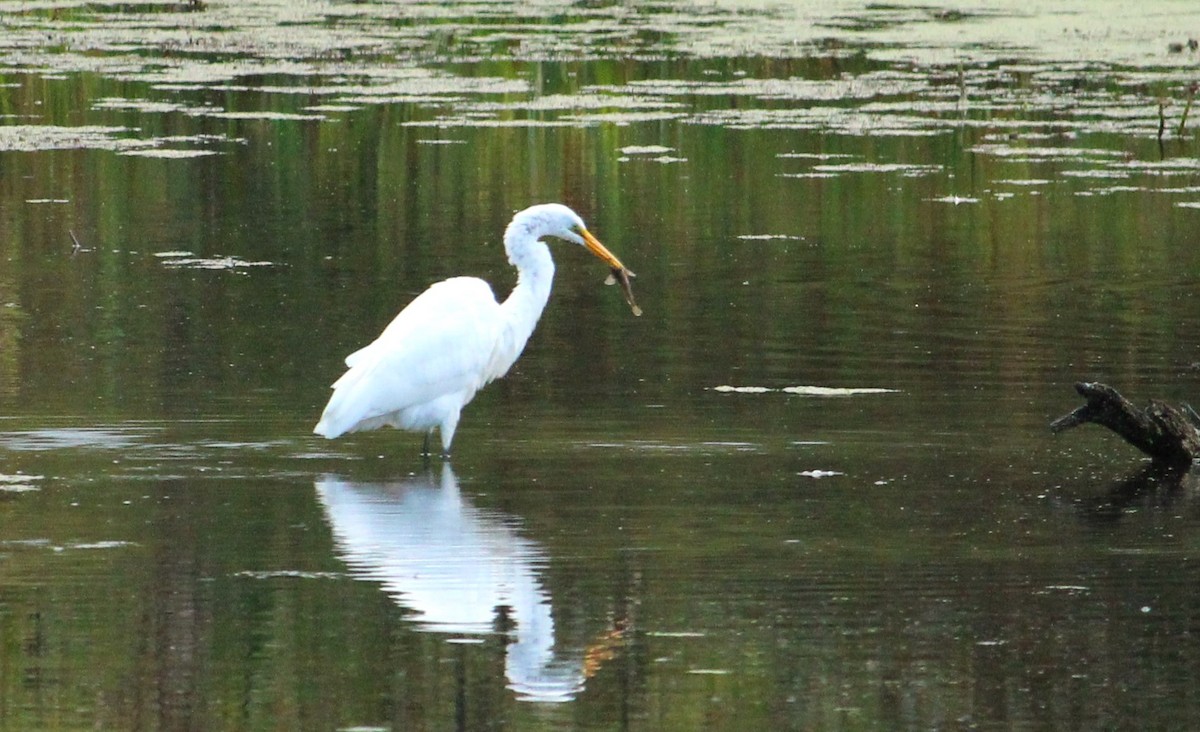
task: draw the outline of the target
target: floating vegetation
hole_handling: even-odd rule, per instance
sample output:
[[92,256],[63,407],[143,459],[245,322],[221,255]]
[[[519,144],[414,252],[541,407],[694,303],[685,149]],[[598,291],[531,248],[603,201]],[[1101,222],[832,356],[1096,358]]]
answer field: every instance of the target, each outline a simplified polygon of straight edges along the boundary
[[[0,56],[6,68],[55,84],[86,73],[120,82],[122,91],[88,101],[90,111],[121,119],[152,114],[246,122],[322,123],[373,105],[410,105],[435,111],[407,116],[401,125],[436,129],[594,127],[676,122],[741,130],[808,130],[853,137],[929,137],[969,132],[968,151],[1024,164],[1069,160],[1103,171],[1129,152],[1079,144],[1094,134],[1150,139],[1164,127],[1183,133],[1195,54],[1168,53],[1162,39],[1200,15],[1189,8],[1131,18],[1102,9],[1074,13],[1069,35],[1045,16],[1004,7],[947,12],[915,7],[748,3],[684,9],[669,5],[616,9],[603,3],[574,5],[568,14],[552,4],[522,5],[505,0],[467,5],[362,3],[209,3],[165,2],[121,3],[58,0],[42,3],[10,3],[0,11]],[[42,109],[4,116],[30,123],[0,127],[0,151],[106,149],[126,155],[180,161],[214,154],[213,145],[145,139],[147,127],[95,125],[66,127],[43,121]],[[549,81],[520,71],[494,71],[476,76],[461,71],[495,60],[518,69],[522,61],[661,60],[665,52],[673,58],[739,60],[686,73],[595,83]],[[848,159],[842,152],[778,152],[777,158],[847,166],[773,172],[774,176],[818,181],[852,173],[893,172],[912,177],[945,173],[941,167],[895,169]],[[862,61],[820,79],[784,64],[756,71],[741,60],[799,58],[856,58]],[[674,151],[634,152],[624,147],[619,162],[686,163]],[[1166,165],[1136,169],[1148,175],[1168,175],[1179,168]],[[1076,172],[1056,172],[1052,179],[1086,177]],[[932,199],[955,204],[980,195],[967,191],[960,200]],[[6,79],[2,86],[20,90],[24,84]],[[421,140],[424,145],[454,144],[448,141]],[[221,106],[197,99],[222,98]]]
[[161,114],[182,112],[187,114],[209,111],[221,111],[215,107],[197,107],[178,102],[172,102],[156,100],[149,100],[131,99],[119,97],[105,97],[92,102],[92,110],[126,110],[144,113]]
[[751,394],[759,394],[777,392],[808,396],[835,397],[874,394],[895,393],[899,390],[886,388],[854,388],[807,386],[795,386],[776,388],[757,386],[743,386],[722,385],[710,388],[714,391],[724,393]]
[[429,121],[409,121],[401,124],[410,127],[431,127],[447,129],[456,128],[533,128],[574,127],[579,125],[570,121],[519,119],[484,119],[444,117]]
[[161,252],[153,255],[162,259],[165,266],[172,268],[185,268],[211,270],[233,270],[249,268],[275,266],[275,262],[265,261],[250,261],[231,256],[205,257],[196,257],[187,252]]
[[0,474],[0,493],[16,494],[18,493],[35,492],[41,489],[35,484],[45,478],[41,475],[32,475],[18,474],[12,475]]
[[674,148],[658,145],[650,145],[638,146],[634,145],[620,148],[622,155],[617,158],[618,162],[627,162],[633,160],[642,160],[656,162],[664,164],[682,162],[687,162],[686,158],[670,155]]
[[954,205],[979,203],[981,199],[976,197],[952,195],[947,195],[939,197],[927,199],[932,202],[947,203]]
[[662,155],[671,152],[674,148],[658,145],[632,145],[620,148],[620,152],[624,155],[628,156],[635,155]]
[[809,396],[833,397],[876,394],[899,393],[898,389],[882,388],[852,388],[809,386],[790,386],[779,390],[785,393]]
[[618,126],[626,126],[637,123],[669,121],[686,117],[686,114],[663,111],[659,112],[614,112],[566,115],[563,119],[576,122],[585,125],[592,125],[608,123]]
[[13,152],[28,152],[67,149],[95,149],[118,150],[126,149],[142,145],[140,141],[121,136],[132,132],[129,127],[87,126],[69,127],[50,125],[8,125],[0,127],[0,151]]
[[746,234],[735,237],[743,241],[776,241],[780,240],[791,241],[803,241],[804,237],[800,236],[783,234]]
[[1130,177],[1131,173],[1128,171],[1104,168],[1090,168],[1088,169],[1070,169],[1061,171],[1060,175],[1070,178],[1111,179],[1125,179]]
[[[625,94],[609,93],[597,93],[593,91],[579,94],[552,94],[541,96],[534,96],[517,100],[491,101],[478,101],[459,107],[477,112],[518,111],[541,112],[553,111],[576,112],[582,110],[613,111],[619,110],[630,111],[652,111],[665,109],[682,110],[688,106],[681,102]],[[529,92],[527,88],[520,92]],[[509,90],[502,93],[513,93]]]
[[893,71],[825,79],[789,78],[744,78],[732,81],[711,81],[668,79],[643,80],[630,82],[625,89],[618,87],[595,87],[603,90],[616,93],[633,91],[639,93],[660,96],[744,96],[762,99],[812,102],[817,101],[843,101],[854,99],[873,99],[882,95],[905,95],[928,90],[930,82],[926,75],[917,73],[905,74]]
[[0,540],[0,547],[23,548],[41,548],[54,546],[49,540],[44,538],[35,538],[33,539],[14,539]]
[[907,177],[924,176],[942,171],[942,166],[931,164],[879,163],[864,163],[826,164],[812,166],[816,172],[839,174],[844,173],[899,173]]
[[1179,157],[1160,160],[1124,160],[1114,165],[1115,168],[1124,169],[1155,175],[1192,175],[1200,171],[1200,159],[1194,158]]
[[218,154],[215,150],[192,149],[150,148],[144,149],[132,149],[123,151],[117,154],[123,155],[169,159],[184,159],[210,156]]
[[60,550],[103,550],[137,546],[135,542],[119,540],[104,540],[106,541],[82,542],[63,545]]
[[[137,131],[127,127],[89,125],[73,127],[46,125],[11,125],[0,127],[0,151],[23,152],[82,149],[94,149],[114,151],[120,154],[156,157],[185,158],[216,154],[214,150],[167,148],[161,146],[181,143],[190,144],[202,144],[237,141],[232,138],[216,135],[173,136],[143,139],[129,136]],[[31,199],[36,203],[56,203],[67,202],[62,199]]]
[[200,116],[207,116],[221,119],[238,120],[300,121],[317,121],[324,120],[325,116],[321,114],[290,113],[271,111],[204,111],[191,113]]
[[342,104],[321,104],[303,107],[304,111],[318,113],[324,116],[325,113],[347,113],[357,111],[363,108],[361,105]]
[[799,153],[794,152],[790,153],[781,153],[776,155],[777,158],[788,159],[832,160],[841,159],[851,159],[858,156],[847,154],[825,153]]
[[1026,146],[997,143],[983,143],[969,148],[967,152],[1022,161],[1068,161],[1083,158],[1092,158],[1104,160],[1125,156],[1124,151],[1110,150],[1099,148],[1079,148],[1044,146]]

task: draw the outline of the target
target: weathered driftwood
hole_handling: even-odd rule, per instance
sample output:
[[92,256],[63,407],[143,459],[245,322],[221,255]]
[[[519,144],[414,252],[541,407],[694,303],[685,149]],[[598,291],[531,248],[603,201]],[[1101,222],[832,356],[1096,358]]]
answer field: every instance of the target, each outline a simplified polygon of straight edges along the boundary
[[1082,382],[1075,385],[1076,391],[1087,400],[1086,404],[1052,422],[1049,428],[1056,433],[1090,422],[1106,427],[1149,456],[1157,463],[1173,466],[1186,466],[1200,458],[1200,417],[1187,405],[1179,408],[1154,400],[1144,409],[1137,408],[1112,387],[1096,382]]

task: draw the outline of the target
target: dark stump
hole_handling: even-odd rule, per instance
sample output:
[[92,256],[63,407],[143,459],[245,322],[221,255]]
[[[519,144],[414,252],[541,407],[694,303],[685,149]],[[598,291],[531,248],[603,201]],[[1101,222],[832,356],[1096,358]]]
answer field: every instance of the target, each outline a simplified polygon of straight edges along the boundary
[[1106,427],[1152,458],[1154,462],[1165,466],[1186,467],[1200,457],[1200,417],[1188,406],[1175,407],[1159,401],[1152,401],[1143,410],[1136,407],[1112,387],[1096,382],[1083,382],[1075,384],[1076,390],[1087,402],[1070,413],[1053,421],[1050,426],[1052,432],[1057,433],[1090,422]]

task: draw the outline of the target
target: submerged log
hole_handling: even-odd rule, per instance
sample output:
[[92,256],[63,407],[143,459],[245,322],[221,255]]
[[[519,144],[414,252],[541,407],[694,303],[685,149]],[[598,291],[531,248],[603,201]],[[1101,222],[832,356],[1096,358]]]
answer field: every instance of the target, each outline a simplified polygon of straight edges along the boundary
[[1090,422],[1106,427],[1152,458],[1154,462],[1164,465],[1183,467],[1200,458],[1200,417],[1187,405],[1177,408],[1159,401],[1153,401],[1144,409],[1138,409],[1114,388],[1098,382],[1083,382],[1075,384],[1076,391],[1087,400],[1086,404],[1053,421],[1050,426],[1052,432],[1057,433]]

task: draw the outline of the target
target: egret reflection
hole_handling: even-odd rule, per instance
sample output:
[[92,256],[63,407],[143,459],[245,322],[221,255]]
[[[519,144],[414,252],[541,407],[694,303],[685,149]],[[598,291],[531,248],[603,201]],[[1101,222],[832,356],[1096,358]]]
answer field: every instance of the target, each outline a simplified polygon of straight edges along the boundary
[[390,597],[414,613],[413,619],[423,630],[451,634],[490,634],[499,626],[511,628],[505,663],[508,686],[523,700],[568,701],[581,691],[586,680],[584,650],[569,655],[556,648],[551,597],[541,583],[538,570],[547,560],[541,546],[517,534],[506,515],[480,510],[460,494],[451,466],[444,464],[439,481],[433,475],[386,483],[349,482],[330,475],[317,481],[316,487],[342,558],[358,578],[379,582]]

